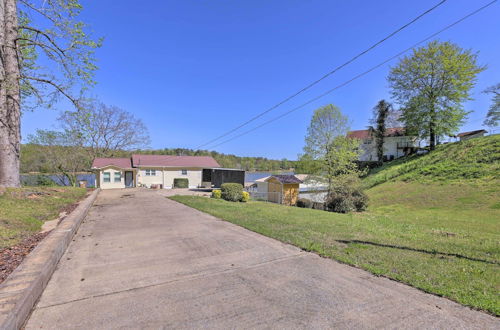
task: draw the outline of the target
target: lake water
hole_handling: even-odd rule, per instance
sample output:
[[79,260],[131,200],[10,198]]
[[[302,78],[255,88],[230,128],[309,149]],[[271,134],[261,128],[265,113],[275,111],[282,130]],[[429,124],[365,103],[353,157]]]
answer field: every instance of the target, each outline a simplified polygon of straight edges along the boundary
[[[46,174],[40,173],[42,174],[31,174],[21,175],[21,183],[24,185],[35,185],[37,180],[37,176],[42,176],[50,178],[56,185],[65,186],[70,186],[69,180],[65,177],[61,179],[61,176]],[[95,183],[95,174],[91,173],[83,173],[77,175],[77,181],[87,181],[87,187],[94,187]]]
[[259,179],[270,176],[274,174],[281,174],[290,175],[294,175],[295,173],[290,171],[286,172],[272,172],[269,171],[265,172],[245,172],[245,182],[254,182]]

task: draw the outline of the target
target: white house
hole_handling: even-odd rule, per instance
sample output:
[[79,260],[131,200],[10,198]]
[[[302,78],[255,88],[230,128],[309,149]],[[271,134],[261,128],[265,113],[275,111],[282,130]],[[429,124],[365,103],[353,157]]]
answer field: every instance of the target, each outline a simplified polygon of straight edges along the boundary
[[173,183],[175,178],[187,178],[190,189],[202,186],[202,170],[209,168],[219,168],[220,166],[211,156],[181,156],[159,155],[139,155],[135,154],[130,158],[95,158],[92,165],[92,169],[96,174],[96,186],[103,189],[122,188],[141,186],[149,187],[154,186],[165,188],[173,188]]
[[[418,141],[416,137],[406,135],[404,127],[397,127],[393,128],[387,128],[384,137],[383,152],[384,160],[392,160],[401,157],[418,148]],[[375,132],[373,128],[370,127],[365,130],[356,130],[348,132],[348,137],[359,139],[361,140],[360,147],[362,152],[359,158],[360,161],[378,161],[375,137]]]

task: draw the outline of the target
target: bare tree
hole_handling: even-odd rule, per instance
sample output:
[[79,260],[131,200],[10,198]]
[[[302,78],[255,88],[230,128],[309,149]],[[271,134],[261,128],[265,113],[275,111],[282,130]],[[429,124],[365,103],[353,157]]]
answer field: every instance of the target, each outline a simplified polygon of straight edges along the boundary
[[143,148],[148,146],[150,142],[148,131],[143,122],[128,112],[115,106],[108,106],[100,102],[92,101],[85,104],[77,111],[63,113],[59,118],[62,127],[65,131],[72,132],[72,136],[79,140],[79,144],[86,147],[92,157],[113,156],[116,151],[123,150],[130,150]]
[[[33,108],[43,105],[50,108],[61,94],[78,107],[78,97],[72,94],[76,91],[83,91],[85,87],[93,84],[93,73],[96,69],[93,53],[95,48],[100,46],[100,41],[93,41],[85,31],[86,25],[76,19],[82,8],[78,0],[0,0],[0,148],[0,186],[16,187],[20,185],[19,171],[20,143],[21,136],[20,125],[21,109]],[[39,26],[32,25],[32,21],[38,22]]]

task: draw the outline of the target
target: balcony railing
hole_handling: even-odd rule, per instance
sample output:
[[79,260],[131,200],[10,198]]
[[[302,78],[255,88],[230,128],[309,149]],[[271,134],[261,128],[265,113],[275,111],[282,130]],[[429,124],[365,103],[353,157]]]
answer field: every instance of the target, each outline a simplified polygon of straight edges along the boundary
[[414,143],[410,142],[398,142],[397,145],[397,149],[400,149],[411,148],[415,147]]

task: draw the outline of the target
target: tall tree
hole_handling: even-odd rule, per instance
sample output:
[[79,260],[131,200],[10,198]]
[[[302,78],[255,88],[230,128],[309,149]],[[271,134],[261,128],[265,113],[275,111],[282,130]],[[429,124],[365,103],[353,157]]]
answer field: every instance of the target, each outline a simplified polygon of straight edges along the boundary
[[110,157],[120,150],[130,150],[148,147],[150,140],[147,128],[143,122],[128,112],[115,106],[108,106],[102,103],[93,101],[82,102],[79,110],[65,112],[58,118],[63,129],[79,140],[80,145],[87,147],[91,157]]
[[500,83],[490,87],[484,91],[486,93],[493,94],[492,103],[489,109],[484,122],[484,125],[491,127],[497,127],[500,121]]
[[21,135],[20,126],[21,108],[28,109],[40,106],[51,107],[61,94],[67,98],[76,106],[78,105],[78,92],[93,84],[92,76],[96,69],[93,53],[95,48],[100,46],[100,41],[93,41],[85,31],[86,25],[77,19],[82,7],[78,0],[0,0],[0,45],[1,43],[0,64],[0,186],[16,187],[20,185],[19,170],[20,144]]
[[358,147],[360,143],[355,139],[346,138],[349,130],[348,118],[342,114],[339,108],[331,104],[319,108],[314,113],[307,131],[301,161],[306,162],[302,167],[307,168],[314,176],[315,181],[327,183],[329,191],[330,190],[336,177],[343,175],[358,174],[358,168],[356,162],[359,155]]
[[76,186],[77,182],[77,173],[89,169],[91,160],[83,147],[79,145],[77,137],[73,136],[72,132],[64,131],[37,130],[35,134],[28,137],[29,143],[38,147],[42,150],[45,170],[58,176],[60,182],[67,182],[72,186]]
[[394,99],[402,106],[402,118],[409,133],[429,138],[430,148],[434,150],[438,136],[450,135],[456,131],[464,120],[468,112],[464,110],[463,103],[471,99],[470,92],[476,81],[477,74],[486,68],[477,64],[477,55],[469,50],[465,50],[452,43],[433,41],[423,47],[414,50],[412,55],[402,58],[398,64],[391,69],[388,79]]
[[390,113],[394,113],[392,105],[388,102],[384,100],[380,100],[374,109],[375,119],[376,124],[374,132],[376,145],[377,157],[378,162],[382,162],[384,149],[383,149],[385,134]]

